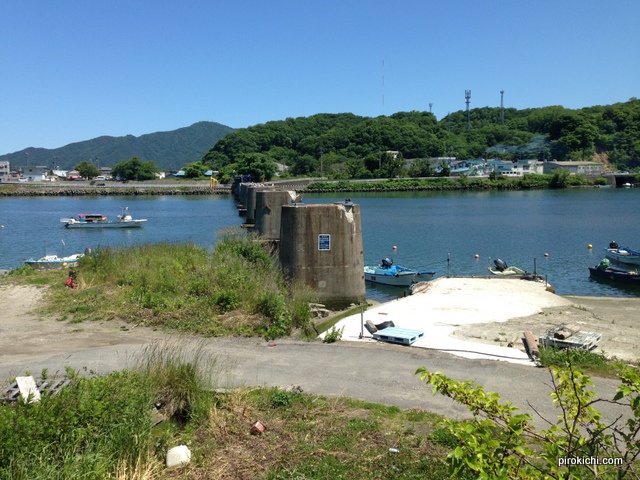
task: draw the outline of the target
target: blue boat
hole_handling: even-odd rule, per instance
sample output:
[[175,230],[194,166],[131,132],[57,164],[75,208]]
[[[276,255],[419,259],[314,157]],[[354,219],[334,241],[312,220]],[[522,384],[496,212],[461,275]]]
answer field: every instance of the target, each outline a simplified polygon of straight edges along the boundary
[[591,277],[607,280],[612,282],[630,285],[640,286],[640,274],[636,269],[634,271],[611,267],[608,259],[604,259],[595,267],[588,267],[590,272]]
[[365,280],[376,283],[394,286],[407,287],[419,282],[431,280],[437,272],[433,271],[424,271],[403,267],[398,265],[394,265],[392,260],[388,258],[384,258],[379,266],[365,266],[364,269]]
[[57,255],[46,255],[38,259],[32,258],[25,260],[25,264],[28,266],[38,270],[49,270],[60,269],[76,265],[78,259],[84,256],[83,254],[76,254],[59,258]]

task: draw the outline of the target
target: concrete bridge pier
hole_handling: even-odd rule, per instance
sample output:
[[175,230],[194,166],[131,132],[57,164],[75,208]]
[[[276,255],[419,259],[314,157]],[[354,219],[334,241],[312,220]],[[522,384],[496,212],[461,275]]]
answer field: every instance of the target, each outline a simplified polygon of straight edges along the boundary
[[332,204],[298,204],[282,206],[281,213],[280,244],[279,257],[285,276],[295,281],[300,281],[312,288],[318,293],[320,302],[331,308],[345,308],[352,304],[358,304],[366,300],[365,289],[363,248],[360,210],[359,206],[350,202],[343,202]]

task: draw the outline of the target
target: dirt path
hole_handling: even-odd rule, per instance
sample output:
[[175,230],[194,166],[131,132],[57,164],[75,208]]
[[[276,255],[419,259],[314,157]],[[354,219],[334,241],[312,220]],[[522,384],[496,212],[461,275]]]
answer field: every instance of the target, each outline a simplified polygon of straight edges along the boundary
[[614,356],[629,361],[637,361],[640,357],[640,299],[631,298],[589,297],[565,296],[574,304],[568,307],[556,307],[544,309],[542,313],[526,317],[518,318],[499,323],[474,324],[461,327],[454,332],[454,336],[476,342],[506,345],[515,338],[518,338],[514,348],[524,349],[521,339],[525,330],[530,330],[536,338],[553,328],[563,324],[578,325],[582,331],[601,333],[602,339],[594,351],[603,352],[609,357]]
[[[163,333],[142,327],[133,327],[122,322],[84,322],[75,324],[70,322],[38,317],[35,311],[43,297],[44,287],[0,285],[0,365],[6,362],[14,364],[36,358],[45,358],[53,354],[68,353],[105,346],[142,344],[166,337]],[[531,330],[536,337],[561,324],[571,324],[580,326],[582,330],[602,333],[602,339],[595,351],[630,361],[640,360],[640,326],[638,316],[640,312],[640,299],[630,298],[580,297],[566,297],[574,303],[570,306],[549,308],[538,314],[497,323],[478,323],[459,327],[454,333],[456,337],[480,343],[506,345],[516,337],[514,348],[524,349],[521,339],[525,330]]]
[[23,361],[27,363],[56,354],[69,353],[101,346],[136,344],[163,337],[160,333],[140,327],[135,328],[120,322],[84,322],[75,324],[70,322],[39,317],[35,312],[44,295],[44,287],[0,285],[0,365],[8,363],[15,364]]

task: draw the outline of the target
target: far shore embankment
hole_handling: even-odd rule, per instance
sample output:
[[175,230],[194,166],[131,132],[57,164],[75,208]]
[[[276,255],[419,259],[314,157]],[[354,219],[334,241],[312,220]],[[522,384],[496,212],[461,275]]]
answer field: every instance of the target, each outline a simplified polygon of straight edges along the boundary
[[0,185],[0,197],[9,196],[29,197],[34,196],[100,196],[123,195],[228,195],[232,192],[230,186],[222,185],[211,188],[208,182],[166,183],[126,182],[128,183],[115,182],[97,183],[92,185],[91,182],[75,182],[35,183],[6,184]]
[[[211,185],[209,180],[169,180],[165,181],[124,182],[106,181],[41,182],[0,183],[0,197],[13,196],[25,197],[34,196],[99,196],[122,195],[228,195],[232,193],[231,185],[225,184]],[[313,179],[295,179],[268,182],[264,186],[272,186],[294,190],[303,190]]]

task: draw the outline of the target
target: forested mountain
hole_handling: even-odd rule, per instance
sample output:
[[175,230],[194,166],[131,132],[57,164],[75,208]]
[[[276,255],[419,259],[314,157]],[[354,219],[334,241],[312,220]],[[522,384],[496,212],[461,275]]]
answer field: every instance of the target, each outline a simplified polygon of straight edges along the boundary
[[86,161],[95,165],[112,167],[122,161],[137,157],[142,161],[153,161],[161,171],[176,170],[190,163],[196,162],[221,138],[235,130],[231,128],[214,122],[202,121],[186,127],[171,131],[146,134],[138,137],[131,135],[120,137],[103,136],[93,139],[70,144],[56,149],[30,148],[0,156],[0,161],[9,161],[12,166],[24,166],[28,161],[30,166],[48,166],[53,168],[54,162],[61,169],[70,169],[81,162]]
[[[470,110],[468,123],[466,111],[454,112],[439,121],[429,112],[412,111],[374,118],[362,117],[351,114],[319,114],[314,116],[270,122],[238,130],[218,141],[201,160],[203,164],[229,175],[231,171],[250,172],[267,179],[274,171],[274,162],[287,165],[291,175],[322,175],[337,179],[356,178],[389,177],[405,174],[416,176],[428,176],[428,162],[421,160],[411,162],[412,170],[402,172],[407,159],[423,159],[452,156],[461,159],[489,157],[507,159],[530,158],[565,160],[597,160],[612,164],[615,168],[640,171],[640,100],[633,98],[626,102],[573,110],[557,106],[521,110],[484,107]],[[399,154],[388,154],[389,150]]]

